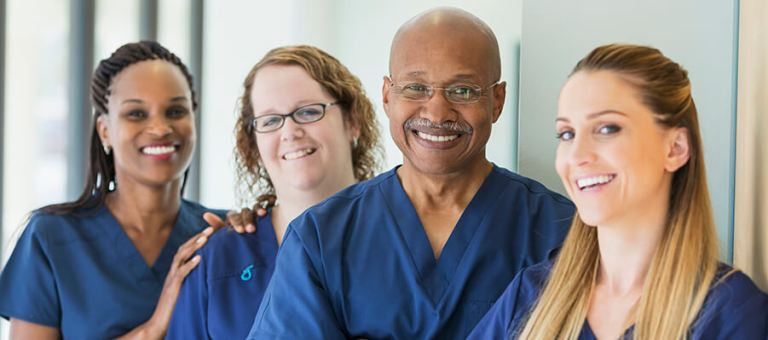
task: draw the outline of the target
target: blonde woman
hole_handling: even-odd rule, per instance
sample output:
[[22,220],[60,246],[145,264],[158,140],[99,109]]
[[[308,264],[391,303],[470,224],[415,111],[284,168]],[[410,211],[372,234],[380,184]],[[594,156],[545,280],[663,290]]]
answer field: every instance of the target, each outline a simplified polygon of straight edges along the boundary
[[470,338],[572,339],[682,339],[765,339],[768,334],[768,297],[744,274],[718,261],[717,242],[705,175],[702,146],[695,105],[691,96],[691,85],[685,70],[655,49],[641,46],[615,44],[598,47],[578,63],[561,92],[555,127],[560,140],[555,167],[578,211],[562,249],[554,259],[531,267],[519,273],[484,319],[477,326]]

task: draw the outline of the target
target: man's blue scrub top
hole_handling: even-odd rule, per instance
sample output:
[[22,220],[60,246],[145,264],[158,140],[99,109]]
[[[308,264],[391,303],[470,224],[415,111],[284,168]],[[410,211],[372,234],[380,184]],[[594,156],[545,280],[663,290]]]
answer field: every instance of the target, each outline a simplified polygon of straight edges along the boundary
[[[722,263],[697,319],[690,330],[689,339],[768,339],[768,295],[760,291],[747,275],[740,272],[731,272],[732,268]],[[518,274],[492,308],[467,339],[514,339],[524,326],[525,322],[548,278],[554,262],[550,260],[525,269]],[[585,340],[597,340],[586,319],[578,339]],[[632,339],[633,327],[630,327],[621,339]]]
[[277,258],[276,267],[249,335],[250,339],[342,338],[463,339],[491,306],[520,268],[545,259],[548,253],[562,242],[574,214],[574,208],[570,201],[532,180],[495,166],[458,221],[438,260],[434,258],[431,246],[413,205],[403,189],[394,169],[371,180],[354,185],[307,211],[290,224]]
[[201,263],[188,275],[181,289],[166,339],[243,339],[247,336],[273,271],[278,246],[271,220],[271,211],[267,216],[256,218],[257,232],[252,234],[239,234],[230,229],[222,230],[212,235],[207,244],[197,252],[203,257]]
[[173,229],[162,251],[152,267],[148,265],[116,220],[104,205],[88,210],[82,209],[66,215],[35,213],[30,219],[0,277],[0,317],[14,318],[60,329],[63,339],[106,339],[123,335],[150,318],[154,310],[174,256],[179,246],[208,225],[201,217],[208,209],[196,203],[182,201]]

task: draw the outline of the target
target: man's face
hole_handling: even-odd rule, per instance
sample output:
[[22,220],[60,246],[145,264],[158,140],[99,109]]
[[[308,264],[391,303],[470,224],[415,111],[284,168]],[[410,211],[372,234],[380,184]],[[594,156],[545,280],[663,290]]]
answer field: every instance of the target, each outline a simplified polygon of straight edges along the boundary
[[[466,30],[443,28],[428,30],[414,29],[404,34],[394,45],[390,63],[391,77],[384,77],[383,94],[385,111],[389,119],[391,135],[404,156],[404,166],[425,174],[443,175],[459,173],[467,170],[485,160],[485,146],[490,136],[491,126],[498,118],[502,110],[505,94],[505,82],[492,86],[498,80],[491,70],[491,53],[486,39]],[[407,95],[407,91],[424,89],[423,85],[455,90],[453,95],[446,96],[445,90],[435,88],[431,97],[414,100]],[[473,102],[460,102],[456,99],[469,88],[481,89],[481,95]]]

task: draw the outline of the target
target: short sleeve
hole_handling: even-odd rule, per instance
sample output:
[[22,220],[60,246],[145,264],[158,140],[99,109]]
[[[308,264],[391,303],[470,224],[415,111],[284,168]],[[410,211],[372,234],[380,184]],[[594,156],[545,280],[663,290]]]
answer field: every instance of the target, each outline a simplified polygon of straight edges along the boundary
[[751,280],[748,276],[741,272],[734,272],[721,281],[715,284],[711,290],[696,322],[693,329],[693,338],[698,339],[768,339],[768,298]]
[[291,339],[306,338],[329,339],[342,339],[346,338],[334,316],[335,314],[325,289],[308,252],[291,226],[286,233],[286,236],[277,257],[275,271],[265,293],[249,335],[247,339]]
[[22,234],[0,277],[0,316],[7,319],[14,318],[51,327],[59,328],[61,320],[61,309],[56,280],[50,259],[43,231],[47,228],[56,228],[47,224],[56,223],[50,218],[44,218],[36,215],[32,217],[29,223]]

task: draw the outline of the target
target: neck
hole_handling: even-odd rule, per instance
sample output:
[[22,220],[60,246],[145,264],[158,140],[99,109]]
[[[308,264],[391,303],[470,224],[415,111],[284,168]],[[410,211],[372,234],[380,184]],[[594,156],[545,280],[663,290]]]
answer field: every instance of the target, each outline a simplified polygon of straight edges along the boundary
[[277,205],[272,209],[272,222],[279,245],[281,244],[283,236],[290,222],[306,210],[345,188],[356,183],[356,180],[351,172],[337,180],[335,184],[331,185],[323,185],[307,190],[302,190],[291,187],[283,187],[276,184],[275,188],[278,199]]
[[134,229],[142,233],[157,232],[165,228],[172,228],[179,210],[181,202],[180,189],[180,180],[176,180],[171,184],[161,187],[152,187],[140,185],[119,185],[115,191],[107,195],[105,202],[107,207],[124,228]]
[[419,171],[406,162],[397,170],[397,174],[407,195],[411,200],[417,211],[441,210],[450,207],[456,207],[462,210],[467,206],[489,174],[492,170],[492,164],[484,158],[461,171],[447,174],[427,174]]
[[640,217],[636,217],[608,225],[598,226],[598,243],[600,254],[600,266],[597,279],[597,285],[601,285],[613,292],[620,294],[635,291],[641,291],[653,258],[663,235],[666,224],[667,209],[665,205],[655,209],[651,207],[645,210],[653,213],[647,213]]

